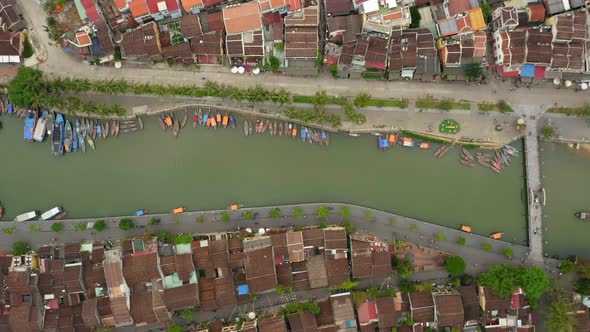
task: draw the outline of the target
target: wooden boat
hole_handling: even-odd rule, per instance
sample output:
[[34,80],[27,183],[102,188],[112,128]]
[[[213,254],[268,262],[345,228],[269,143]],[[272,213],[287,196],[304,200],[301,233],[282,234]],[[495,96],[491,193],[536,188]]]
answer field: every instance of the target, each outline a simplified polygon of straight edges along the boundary
[[121,134],[125,134],[137,131],[139,129],[136,127],[132,127],[124,129],[121,130]]
[[462,147],[461,149],[464,155],[468,157],[471,160],[475,159],[474,158],[473,156],[466,148]]
[[497,149],[495,152],[495,155],[497,159],[501,159],[501,155],[499,151]]
[[270,120],[269,123],[268,127],[269,131],[269,134],[272,136],[274,136],[273,125],[273,124]]
[[87,136],[87,138],[86,136],[88,144],[94,151],[95,149],[95,145],[93,140],[91,136]]
[[108,134],[108,132],[105,126],[105,125],[102,124],[100,125],[101,129],[101,135],[103,140],[107,138],[106,137]]
[[392,147],[395,146],[396,143],[398,139],[398,133],[391,133],[388,139],[389,143]]
[[68,213],[68,211],[62,211],[62,212],[55,216],[54,219],[55,220],[60,220],[64,218]]
[[80,146],[83,152],[86,152],[86,134],[83,132],[79,137],[80,142],[79,143]]
[[109,128],[110,136],[113,136],[114,138],[115,130],[115,120],[111,120],[113,121],[110,121]]
[[215,118],[217,123],[221,125],[222,121],[222,115],[219,113],[216,114],[216,118]]
[[480,158],[478,158],[477,161],[481,166],[486,167],[490,167],[490,164],[486,161]]
[[474,167],[474,162],[469,160],[462,160],[464,159],[460,160],[461,163],[466,166],[470,167]]
[[292,138],[295,138],[297,135],[297,126],[295,125],[293,125],[292,134]]
[[[159,122],[160,126],[163,131],[166,129],[166,125],[162,117],[158,117]],[[114,126],[113,128],[113,136],[114,134]]]
[[[581,220],[590,220],[590,212],[576,212],[575,215],[575,217]],[[2,214],[1,211],[2,209],[0,205],[0,218]]]
[[196,111],[194,111],[193,118],[193,122],[192,127],[195,128],[197,127],[199,117],[198,116]]
[[253,124],[250,122],[248,122],[249,126],[248,130],[248,134],[249,136],[252,135],[253,131],[254,127],[253,129]]
[[180,214],[184,212],[185,212],[185,208],[183,207],[179,207],[172,210],[173,215],[174,214]]
[[133,122],[125,122],[120,124],[120,129],[124,129],[133,128],[137,127],[137,123]]
[[442,145],[444,146],[439,147],[435,152],[433,155],[434,158],[439,158],[441,153],[442,153],[442,152],[446,147],[446,145]]
[[279,126],[278,132],[279,136],[282,136],[283,134],[284,129],[283,124],[283,122],[281,122],[280,121]]
[[173,125],[171,130],[174,137],[177,137],[179,133],[180,129],[180,126],[177,120]]
[[261,120],[262,125],[261,132],[259,133],[263,134],[265,133],[267,129],[270,122],[269,120]]
[[142,118],[139,116],[137,116],[139,127],[142,131],[144,128],[144,124]]
[[115,124],[115,137],[118,137],[120,130],[120,125],[119,121],[116,121]]
[[71,152],[72,150],[72,128],[70,123],[67,119],[65,123],[65,127],[64,146],[65,152]]
[[326,136],[325,143],[327,147],[330,143],[330,135],[327,131],[326,133]]
[[490,237],[492,239],[497,240],[502,238],[504,234],[503,232],[497,232],[490,234],[489,238]]
[[228,128],[227,127],[229,123],[229,117],[227,114],[223,116],[222,120],[222,124],[224,128]]
[[204,113],[202,117],[201,116],[201,121],[202,125],[209,126],[210,122],[210,114],[208,113]]
[[180,127],[180,128],[184,128],[188,120],[188,113],[185,109],[184,115],[181,122]]
[[460,156],[461,160],[467,161],[470,162],[472,161],[472,159],[465,155],[466,154],[460,153]]
[[450,146],[449,145],[445,145],[445,147],[439,155],[438,159],[439,158],[443,158],[446,155],[450,148]]
[[278,127],[276,119],[273,123],[273,136],[276,136],[279,128]]
[[3,212],[3,208],[1,202],[0,203],[0,218],[2,218],[3,214],[4,210]]
[[249,125],[248,121],[245,120],[244,123],[244,135],[247,136],[249,135]]
[[491,169],[496,173],[501,174],[501,170],[499,168],[492,166],[490,166],[490,170]]
[[104,126],[103,139],[107,139],[108,136],[110,131],[109,125],[109,121],[106,121]]
[[460,230],[465,232],[468,233],[472,233],[472,228],[470,226],[464,225],[460,225]]
[[217,122],[215,117],[210,117],[210,126],[216,128],[218,124],[218,122]]
[[198,114],[197,124],[202,125],[203,125],[202,121],[203,117],[203,113],[201,109],[199,107]]
[[92,120],[92,138],[95,139],[97,135],[97,124],[95,120]]
[[229,116],[229,124],[231,128],[235,128],[237,125],[237,123],[235,117],[234,117],[230,115]]

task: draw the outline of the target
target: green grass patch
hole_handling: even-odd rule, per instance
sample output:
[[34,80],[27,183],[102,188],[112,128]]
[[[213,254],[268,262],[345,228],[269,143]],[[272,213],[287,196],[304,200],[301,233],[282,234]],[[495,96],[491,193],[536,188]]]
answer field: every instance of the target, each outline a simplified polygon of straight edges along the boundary
[[426,97],[417,99],[416,102],[416,107],[423,109],[430,109],[453,110],[451,109],[458,110],[470,110],[470,103],[461,102],[457,102],[450,98],[442,99],[440,100],[428,95]]
[[492,103],[484,102],[480,103],[478,103],[478,110],[487,112],[490,111],[496,111],[496,105]]
[[370,75],[363,75],[362,78],[366,80],[383,80],[383,77],[381,76],[376,75],[372,75],[368,74]]
[[401,130],[402,134],[405,136],[430,142],[434,143],[447,144],[448,142],[444,140],[433,138],[426,136],[425,136],[405,130]]
[[26,33],[25,36],[24,44],[23,57],[25,58],[29,58],[33,56],[34,55],[34,51],[29,39],[29,37]]
[[590,116],[590,103],[586,103],[584,106],[580,107],[552,107],[547,110],[547,112],[571,115]]
[[443,120],[439,126],[439,132],[447,134],[457,134],[460,130],[460,125],[457,121],[450,119],[445,119],[447,120]]
[[313,98],[315,97],[311,96],[306,96],[296,95],[294,96],[293,97],[293,102],[296,103],[303,103],[312,104],[314,99]]
[[389,107],[405,109],[409,106],[409,100],[405,98],[402,98],[398,99],[371,99],[367,104],[367,106],[382,107]]

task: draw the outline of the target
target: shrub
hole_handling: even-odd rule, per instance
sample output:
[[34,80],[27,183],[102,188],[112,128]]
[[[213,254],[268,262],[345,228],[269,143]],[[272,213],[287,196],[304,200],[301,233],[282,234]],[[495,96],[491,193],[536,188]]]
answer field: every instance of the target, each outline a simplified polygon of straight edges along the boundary
[[512,258],[514,255],[513,249],[510,247],[504,247],[502,251],[504,255],[508,258]]
[[327,223],[325,221],[321,221],[318,226],[320,229],[323,229],[327,227]]
[[273,71],[277,71],[280,67],[280,60],[275,56],[271,56],[269,59],[269,64],[271,68]]
[[418,225],[414,223],[409,225],[409,229],[414,232],[416,232],[418,229]]
[[15,229],[14,227],[11,227],[4,229],[4,233],[8,234],[12,234],[15,233]]
[[443,241],[446,240],[446,234],[444,232],[440,231],[436,234],[436,236],[439,241]]
[[87,229],[87,227],[86,223],[82,222],[79,222],[74,224],[74,229],[77,233],[79,231],[83,231]]
[[489,243],[487,242],[482,244],[482,249],[486,251],[488,251],[492,250],[493,246]]
[[273,218],[279,218],[281,215],[280,209],[279,208],[276,208],[272,209],[269,213],[270,217]]
[[189,244],[193,242],[193,238],[192,234],[186,233],[185,234],[181,234],[176,236],[174,239],[173,243],[177,245],[180,244]]
[[324,218],[328,216],[330,212],[330,210],[329,208],[325,206],[320,206],[322,207],[318,207],[316,211],[318,215],[320,218]]
[[34,55],[34,51],[29,38],[28,34],[25,34],[24,46],[23,55],[24,58],[29,58],[33,56]]
[[399,258],[395,257],[393,261],[393,266],[398,272],[400,276],[400,278],[405,279],[412,275],[414,271],[413,272],[413,267],[411,263],[408,259],[403,258]]
[[51,230],[55,232],[61,232],[63,229],[63,224],[60,222],[54,222],[51,226]]
[[405,279],[401,278],[399,284],[399,290],[402,292],[412,292],[416,291],[416,284],[407,279]]
[[347,218],[351,216],[351,214],[350,210],[348,206],[342,206],[341,209],[341,214],[343,218]]
[[93,229],[100,232],[101,231],[105,230],[108,227],[105,221],[103,220],[99,220],[95,222],[93,226]]
[[474,280],[473,276],[472,276],[468,274],[463,274],[461,277],[461,285],[468,286],[472,285]]
[[463,258],[462,258],[458,256],[451,256],[446,258],[445,263],[445,268],[449,274],[454,275],[459,275],[465,272],[466,267],[466,263]]
[[122,230],[126,231],[134,227],[134,223],[131,219],[127,218],[126,218],[119,220],[119,228]]
[[165,243],[172,243],[175,239],[175,235],[170,232],[166,231],[161,231],[157,233],[156,232],[156,236],[160,242]]
[[181,310],[180,309],[179,315],[181,319],[189,321],[192,320],[193,316],[193,309],[191,308],[186,308]]
[[294,209],[293,214],[293,218],[298,219],[300,219],[304,217],[303,209],[299,207],[298,207]]
[[174,323],[170,325],[169,324],[167,331],[168,332],[183,332],[183,327],[175,323]]
[[30,246],[28,242],[24,241],[17,241],[15,242],[14,242],[12,247],[13,249],[13,254],[16,256],[24,255],[30,251]]
[[276,291],[278,295],[283,295],[285,293],[285,289],[284,286],[279,284],[275,289],[275,291]]
[[35,233],[39,232],[40,228],[36,224],[32,224],[29,226],[29,230],[31,233]]
[[151,218],[149,222],[148,223],[149,226],[153,226],[157,225],[160,221],[159,219],[155,218]]
[[226,212],[224,212],[221,217],[222,222],[228,223],[230,220],[231,219],[229,214]]
[[354,225],[347,221],[344,221],[341,226],[344,228],[345,228],[346,232],[350,234],[350,233],[354,233],[356,231],[356,227]]
[[466,241],[467,240],[463,237],[459,237],[457,240],[457,244],[461,245],[465,245]]
[[364,212],[365,216],[365,218],[368,220],[366,221],[371,221],[373,219],[372,212],[368,210]]
[[561,265],[560,267],[562,272],[565,273],[569,273],[574,272],[575,268],[575,263],[568,259],[561,261]]

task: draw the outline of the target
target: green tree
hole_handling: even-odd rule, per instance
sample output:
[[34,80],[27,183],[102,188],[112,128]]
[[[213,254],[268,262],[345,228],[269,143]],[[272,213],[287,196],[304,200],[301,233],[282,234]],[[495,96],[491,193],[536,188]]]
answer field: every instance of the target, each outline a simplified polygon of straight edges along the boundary
[[546,140],[553,138],[555,134],[555,128],[550,126],[544,126],[541,130],[542,137]]
[[465,286],[469,286],[473,284],[474,279],[473,276],[472,276],[468,274],[463,274],[460,279],[461,279],[461,285]]
[[483,73],[483,68],[480,62],[473,62],[475,63],[468,64],[463,66],[465,76],[470,80],[474,81],[475,80],[479,80],[481,77]]
[[269,213],[270,217],[275,218],[279,218],[281,215],[280,209],[279,208],[276,208],[272,209]]
[[351,216],[351,212],[348,206],[342,206],[340,210],[341,214],[343,218],[349,218]]
[[372,212],[368,210],[367,209],[364,213],[365,217],[367,220],[368,221],[372,221],[373,217]]
[[276,56],[272,56],[267,60],[269,60],[269,64],[271,68],[273,71],[277,71],[280,67],[280,61]]
[[451,256],[446,258],[445,263],[445,268],[449,274],[454,275],[459,275],[464,273],[466,268],[466,264],[465,260],[461,257],[457,256]]
[[175,237],[173,242],[177,245],[182,244],[189,244],[193,242],[193,238],[192,234],[188,233],[184,233],[186,234],[182,234],[178,235]]
[[481,247],[482,247],[483,250],[487,251],[491,251],[493,247],[490,243],[486,242],[484,243],[483,243]]
[[183,327],[175,323],[174,323],[170,325],[169,324],[167,331],[170,332],[183,332]]
[[327,227],[327,223],[325,221],[321,221],[318,225],[318,228],[323,229]]
[[23,55],[24,58],[29,58],[33,56],[34,55],[34,51],[29,39],[28,34],[25,34],[24,46]]
[[356,227],[348,221],[346,221],[341,224],[341,225],[346,231],[348,234],[355,233],[356,229]]
[[35,233],[39,232],[40,228],[36,224],[32,224],[29,226],[29,230],[31,233]]
[[489,2],[485,0],[481,3],[482,14],[487,24],[488,23],[491,21],[491,6]]
[[175,235],[170,232],[166,231],[161,231],[157,233],[156,232],[156,236],[159,241],[163,243],[172,243],[175,239]]
[[30,251],[30,246],[28,242],[24,241],[18,241],[14,242],[12,247],[13,249],[13,255],[18,256],[20,256],[26,254]]
[[326,91],[325,90],[321,90],[316,92],[312,100],[313,105],[317,106],[321,106],[325,105],[328,101],[328,96]]
[[515,266],[504,264],[494,266],[487,272],[480,275],[479,280],[480,285],[489,287],[499,296],[506,299],[519,287],[519,271]]
[[352,280],[347,280],[341,284],[338,288],[342,289],[349,290],[359,285],[358,281]]
[[283,295],[285,293],[285,289],[283,285],[279,284],[275,289],[275,291],[276,291],[278,295]]
[[574,272],[575,268],[575,265],[573,261],[568,259],[566,259],[562,261],[560,265],[561,271],[564,273],[569,273]]
[[15,233],[15,229],[14,227],[11,227],[4,229],[4,233],[8,234],[12,234]]
[[354,106],[358,108],[362,108],[367,107],[372,98],[370,94],[366,92],[365,92],[358,93],[353,102]]
[[293,218],[298,219],[300,219],[304,217],[303,209],[299,207],[298,207],[293,210]]
[[193,319],[193,309],[191,308],[186,308],[181,310],[180,310],[179,314],[180,318],[184,320],[189,321]]
[[60,232],[62,231],[64,227],[62,223],[60,222],[54,222],[51,226],[51,230],[55,232]]
[[331,210],[327,207],[325,206],[321,206],[316,209],[316,214],[317,212],[318,217],[323,218],[327,217],[329,215],[330,211]]
[[535,267],[525,268],[521,270],[520,275],[519,285],[524,288],[525,293],[528,300],[532,307],[535,308],[538,300],[542,295],[550,289],[550,283],[549,279],[545,273],[544,270],[538,267],[534,266]]
[[398,286],[400,291],[403,292],[412,292],[416,291],[416,284],[407,279],[405,279],[401,278]]
[[126,231],[134,227],[134,223],[131,219],[127,218],[123,218],[125,219],[121,219],[119,223],[119,228],[122,230]]
[[83,231],[87,229],[87,226],[85,222],[74,223],[74,229],[76,232],[81,231]]
[[413,6],[410,8],[411,21],[410,28],[417,28],[420,26],[421,16],[417,8]]
[[408,259],[402,258],[397,258],[397,257],[393,259],[393,266],[398,272],[400,276],[400,278],[405,279],[409,278],[413,273],[413,267],[411,263]]
[[438,241],[442,241],[446,240],[446,235],[443,231],[439,231],[436,235]]
[[457,240],[457,244],[461,245],[465,245],[466,241],[467,240],[463,237],[459,237]]
[[553,296],[545,310],[545,325],[548,330],[554,332],[570,332],[574,331],[574,327],[576,322],[574,315],[570,314],[573,310],[572,306],[559,296],[555,295],[557,296]]
[[227,223],[231,220],[230,216],[227,212],[223,212],[223,215],[222,213],[221,218],[222,222]]
[[514,255],[513,249],[510,247],[504,247],[502,251],[504,255],[508,258],[512,258]]
[[17,106],[27,108],[31,106],[42,94],[46,93],[45,83],[44,82],[41,71],[28,67],[21,67],[18,72],[15,78],[11,80],[8,86],[8,93],[10,96],[10,101]]
[[155,218],[151,218],[149,222],[148,221],[148,226],[153,226],[157,225],[160,221],[159,219]]
[[250,211],[245,211],[243,214],[244,219],[249,220],[251,220],[253,217],[253,213]]
[[103,220],[99,220],[95,222],[93,226],[93,229],[100,232],[104,230],[108,227],[105,221]]
[[590,279],[582,278],[583,279],[579,279],[576,285],[576,290],[579,294],[583,295],[588,296],[590,295]]

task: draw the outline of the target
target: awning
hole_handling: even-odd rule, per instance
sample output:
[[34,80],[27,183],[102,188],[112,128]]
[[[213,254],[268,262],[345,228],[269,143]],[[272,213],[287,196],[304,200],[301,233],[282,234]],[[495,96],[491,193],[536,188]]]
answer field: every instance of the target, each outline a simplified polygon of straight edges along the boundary
[[238,288],[238,295],[245,295],[249,293],[249,289],[248,285],[239,285]]
[[535,74],[535,65],[531,64],[524,64],[521,70],[521,75],[522,77],[526,77],[533,78]]
[[497,67],[499,75],[503,77],[518,77],[519,73],[518,71],[508,71],[508,68],[506,68],[503,66],[499,66]]
[[414,71],[415,70],[402,70],[401,73],[401,77],[404,79],[410,80],[413,79]]
[[536,79],[545,79],[546,67],[542,66],[535,66],[534,77]]

